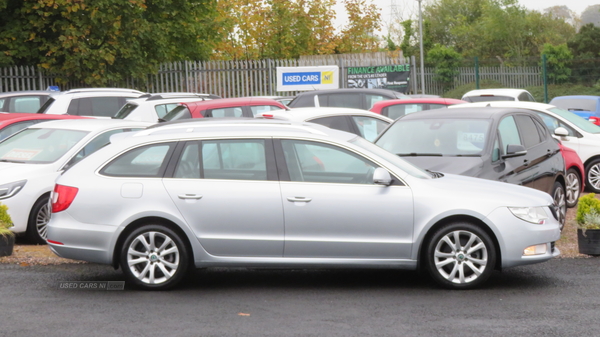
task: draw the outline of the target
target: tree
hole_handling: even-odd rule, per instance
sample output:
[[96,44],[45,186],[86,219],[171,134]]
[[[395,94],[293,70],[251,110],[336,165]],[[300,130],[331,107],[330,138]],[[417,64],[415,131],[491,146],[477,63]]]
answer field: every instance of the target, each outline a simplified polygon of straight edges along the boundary
[[459,73],[458,69],[462,56],[452,48],[443,46],[439,44],[435,44],[433,48],[428,53],[426,58],[427,62],[433,64],[435,67],[434,74],[435,72],[434,80],[441,82],[446,92],[453,84],[455,78]]
[[146,74],[154,72],[160,63],[189,59],[206,59],[210,53],[214,32],[214,3],[210,0],[169,0],[155,1],[133,0],[39,0],[35,1],[3,0],[0,4],[0,36],[0,65],[39,65],[51,73],[64,74],[57,82],[76,81],[84,85],[102,86],[121,82],[130,77],[144,78]]
[[592,24],[596,26],[600,26],[600,5],[596,4],[596,5],[589,6],[582,12],[581,17],[581,24],[583,25]]
[[546,43],[543,48],[542,55],[546,55],[548,79],[554,84],[561,84],[566,82],[570,79],[571,73],[570,64],[573,56],[566,44],[563,44],[556,46]]
[[372,3],[367,3],[367,0],[342,0],[348,14],[348,24],[343,27],[337,39],[336,53],[352,53],[373,52],[379,50],[379,39],[376,34],[380,30],[381,24],[381,15],[377,6]]
[[572,69],[574,77],[579,79],[583,84],[595,84],[600,76],[600,62],[598,59],[600,56],[600,27],[597,27],[590,23],[581,27],[580,31],[566,44],[574,57]]

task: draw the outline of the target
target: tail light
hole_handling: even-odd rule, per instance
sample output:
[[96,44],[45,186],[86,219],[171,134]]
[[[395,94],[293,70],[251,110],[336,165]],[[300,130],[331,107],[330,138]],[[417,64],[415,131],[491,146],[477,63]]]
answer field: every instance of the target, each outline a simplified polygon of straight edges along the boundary
[[266,119],[272,119],[275,117],[271,114],[262,114],[261,116]]
[[600,117],[592,116],[587,119],[594,124],[596,125],[600,125]]
[[78,192],[78,188],[56,184],[54,190],[52,197],[52,212],[55,213],[63,211],[67,209],[71,204],[76,196]]

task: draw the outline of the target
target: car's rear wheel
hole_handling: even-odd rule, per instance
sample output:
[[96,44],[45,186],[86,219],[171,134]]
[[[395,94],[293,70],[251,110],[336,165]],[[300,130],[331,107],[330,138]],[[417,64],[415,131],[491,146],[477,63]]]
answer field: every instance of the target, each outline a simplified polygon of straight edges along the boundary
[[586,185],[589,190],[594,193],[600,193],[600,159],[595,159],[586,166]]
[[31,210],[28,220],[27,229],[26,231],[27,239],[33,243],[40,244],[46,244],[47,232],[47,225],[50,219],[51,211],[49,200],[49,196],[45,196],[37,200]]
[[575,169],[571,168],[572,169],[567,170],[565,179],[566,181],[566,199],[567,207],[571,208],[576,206],[581,193],[582,180],[579,174]]
[[552,195],[556,208],[559,224],[560,222],[560,227],[561,231],[564,226],[566,219],[567,206],[566,195],[565,190],[563,186],[560,182],[555,182],[553,189]]
[[120,265],[127,279],[140,288],[155,290],[164,290],[174,286],[182,280],[186,273],[189,265],[188,250],[179,234],[164,225],[152,224],[143,226],[135,230],[127,236],[122,247],[120,258]]
[[447,288],[456,289],[469,289],[479,286],[489,278],[495,266],[496,260],[496,248],[494,242],[486,232],[478,226],[465,222],[455,222],[447,225],[436,231],[427,243],[426,252],[426,262],[429,273],[437,283]]

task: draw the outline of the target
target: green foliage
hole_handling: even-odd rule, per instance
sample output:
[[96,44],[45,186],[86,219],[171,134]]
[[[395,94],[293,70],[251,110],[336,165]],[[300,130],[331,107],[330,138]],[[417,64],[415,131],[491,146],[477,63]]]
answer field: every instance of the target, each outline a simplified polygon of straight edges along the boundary
[[419,49],[418,42],[416,44],[414,43],[411,44],[411,41],[414,40],[418,41],[418,29],[412,27],[416,24],[411,20],[407,20],[400,23],[402,27],[403,31],[402,41],[400,45],[400,49],[402,50],[405,57],[413,56],[417,54]]
[[573,56],[565,43],[557,46],[546,43],[543,48],[542,55],[546,55],[547,60],[546,63],[547,75],[548,79],[551,83],[558,84],[567,82],[570,79],[571,73],[570,67]]
[[121,82],[130,77],[144,79],[146,75],[155,71],[161,63],[188,59],[193,60],[206,59],[212,51],[211,42],[214,38],[214,0],[170,0],[156,1],[134,0],[49,0],[27,1],[8,0],[6,9],[0,11],[0,66],[13,65],[37,65],[52,73],[61,74],[57,82],[75,81],[84,85],[103,86]]
[[595,84],[600,77],[600,27],[597,27],[592,24],[588,24],[581,27],[579,31],[567,44],[574,57],[572,69],[573,73],[573,78],[577,80],[571,82],[584,84],[590,86]]
[[435,66],[435,73],[434,80],[439,81],[443,84],[444,88],[449,88],[453,83],[455,78],[459,73],[458,68],[462,58],[460,54],[456,52],[453,48],[450,48],[437,44],[428,52],[426,60]]
[[[548,85],[548,96],[550,100],[555,97],[559,96],[574,95],[585,95],[600,96],[600,88],[593,87],[580,85],[566,84],[560,85]],[[533,86],[524,88],[531,93],[534,98],[539,102],[543,102],[544,96],[544,90],[543,86]]]
[[576,216],[576,222],[580,228],[589,229],[600,229],[600,201],[596,198],[594,193],[590,193],[580,198],[579,197],[579,201]]
[[14,233],[9,229],[13,226],[11,217],[10,216],[7,211],[8,207],[0,202],[0,235],[1,237],[5,237],[14,235]]

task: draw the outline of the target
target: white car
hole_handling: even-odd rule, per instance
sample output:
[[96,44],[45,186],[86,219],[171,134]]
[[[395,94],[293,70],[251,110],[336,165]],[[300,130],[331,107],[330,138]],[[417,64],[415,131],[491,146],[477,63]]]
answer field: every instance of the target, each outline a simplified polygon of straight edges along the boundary
[[145,93],[133,89],[111,88],[84,88],[80,89],[76,89],[60,92],[52,93],[50,98],[38,111],[38,113],[55,114],[65,114],[85,116],[107,118],[114,116],[119,109],[130,99],[137,98]]
[[181,93],[162,93],[160,94],[152,94],[144,95],[139,98],[130,100],[125,104],[121,108],[114,116],[115,119],[122,119],[136,121],[142,121],[156,123],[174,108],[178,106],[178,103],[199,101],[215,99],[220,99],[220,97],[215,95],[207,94]]
[[468,102],[473,102],[506,101],[522,101],[535,102],[534,98],[527,90],[521,89],[500,88],[498,89],[479,89],[470,91],[464,94],[461,99]]
[[131,284],[147,289],[162,289],[175,286],[191,267],[371,268],[427,269],[439,284],[456,290],[479,286],[497,269],[542,262],[560,255],[553,243],[560,238],[560,228],[551,195],[526,187],[464,176],[426,172],[358,136],[311,123],[250,119],[206,119],[155,126],[139,132],[113,136],[109,145],[75,165],[58,178],[52,197],[52,216],[48,226],[48,245],[61,257],[119,266]]
[[583,163],[585,168],[586,181],[585,183],[586,187],[595,193],[600,193],[600,127],[581,117],[571,112],[549,104],[529,102],[518,102],[498,101],[496,102],[482,102],[456,105],[448,108],[469,107],[482,107],[486,106],[523,108],[536,112],[542,119],[555,138],[560,140],[563,145],[575,150]]
[[347,108],[323,107],[319,108],[299,108],[287,110],[278,110],[256,114],[255,118],[286,120],[298,122],[308,122],[320,124],[331,128],[357,134],[372,142],[393,120],[385,116],[366,110]]
[[44,122],[33,125],[7,138],[0,143],[0,202],[8,206],[8,212],[14,224],[13,231],[18,234],[26,234],[29,240],[36,243],[45,243],[46,227],[50,214],[49,203],[50,193],[53,189],[56,178],[69,167],[108,143],[111,135],[127,131],[142,129],[152,124],[148,123],[117,120],[83,119],[64,120]]

